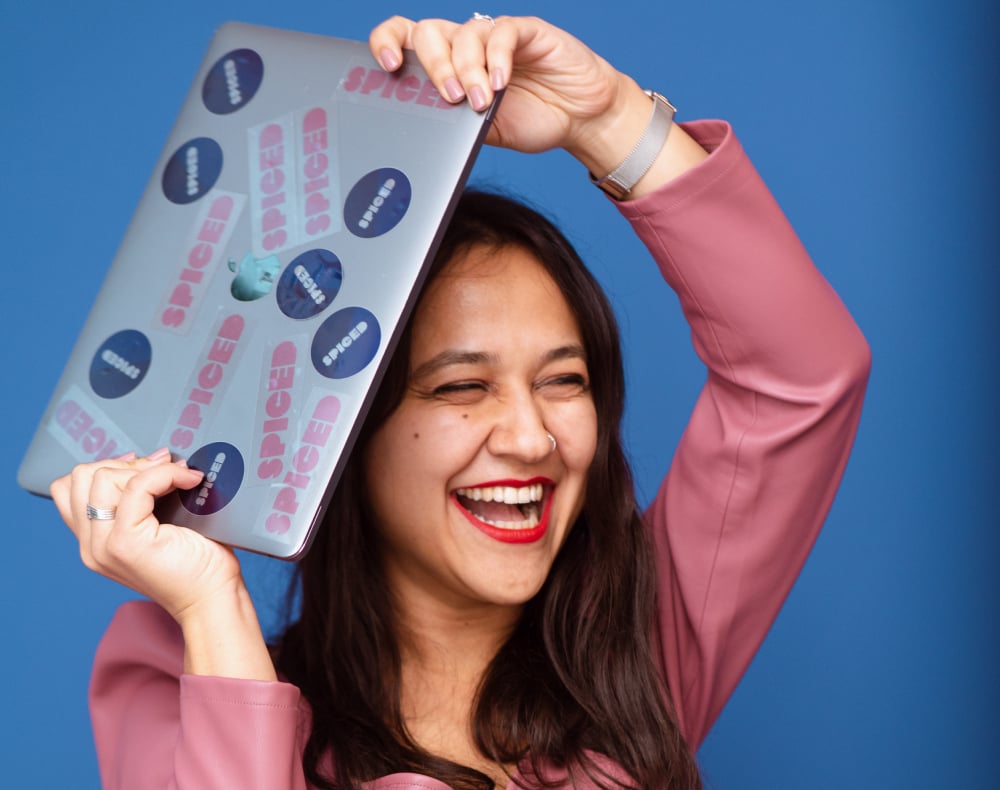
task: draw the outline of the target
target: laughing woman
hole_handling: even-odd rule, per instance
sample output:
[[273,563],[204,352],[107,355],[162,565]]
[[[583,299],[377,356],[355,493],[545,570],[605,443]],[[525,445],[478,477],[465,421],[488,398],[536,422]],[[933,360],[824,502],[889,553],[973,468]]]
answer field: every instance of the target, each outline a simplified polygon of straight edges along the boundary
[[[559,231],[537,213],[507,198],[471,192],[463,197],[314,547],[301,563],[302,613],[275,646],[265,644],[234,552],[187,530],[155,521],[154,498],[201,480],[166,451],[81,466],[51,489],[87,565],[152,599],[122,607],[99,648],[90,693],[102,779],[107,788],[614,788],[700,788],[694,753],[751,659],[790,588],[829,509],[853,441],[868,373],[869,350],[846,310],[810,261],[726,123],[674,124],[673,110],[566,33],[538,19],[476,16],[464,24],[392,18],[371,32],[371,51],[387,71],[401,66],[403,48],[413,48],[443,97],[483,109],[499,89],[507,89],[487,142],[528,153],[563,148],[576,158],[630,223],[679,297],[709,377],[661,488],[644,513],[638,509],[619,434],[624,379],[617,330],[605,296]],[[88,520],[88,506],[116,510],[112,520]]]

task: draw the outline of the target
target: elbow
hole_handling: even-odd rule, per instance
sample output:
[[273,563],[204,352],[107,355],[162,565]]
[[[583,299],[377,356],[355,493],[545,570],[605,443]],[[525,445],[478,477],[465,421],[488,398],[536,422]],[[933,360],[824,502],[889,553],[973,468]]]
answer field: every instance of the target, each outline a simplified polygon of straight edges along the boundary
[[841,373],[841,385],[844,395],[848,396],[853,395],[859,402],[863,399],[871,373],[872,361],[872,353],[870,345],[860,329],[855,324],[851,336],[845,344],[844,354]]

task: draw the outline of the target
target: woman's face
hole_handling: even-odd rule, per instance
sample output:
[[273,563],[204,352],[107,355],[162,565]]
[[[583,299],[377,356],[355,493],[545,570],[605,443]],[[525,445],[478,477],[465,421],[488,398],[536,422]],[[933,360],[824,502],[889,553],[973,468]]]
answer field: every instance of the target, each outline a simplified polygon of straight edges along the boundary
[[401,602],[437,602],[456,609],[485,605],[520,606],[540,589],[567,534],[582,507],[587,476],[597,442],[597,418],[589,387],[589,373],[577,324],[555,282],[530,253],[516,247],[494,250],[477,247],[448,264],[431,282],[413,320],[408,387],[400,405],[370,439],[364,455],[367,484],[380,533],[383,560],[390,586]]

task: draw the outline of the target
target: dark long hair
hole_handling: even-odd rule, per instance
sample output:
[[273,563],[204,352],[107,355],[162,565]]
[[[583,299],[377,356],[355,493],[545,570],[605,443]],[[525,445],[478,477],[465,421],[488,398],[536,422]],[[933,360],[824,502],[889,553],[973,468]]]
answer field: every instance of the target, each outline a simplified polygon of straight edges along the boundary
[[[545,787],[543,765],[564,767],[605,787],[619,787],[592,758],[596,754],[613,759],[642,788],[701,788],[697,767],[677,728],[666,689],[652,659],[655,575],[649,538],[641,522],[619,433],[624,397],[624,376],[617,325],[604,293],[558,228],[536,211],[506,197],[471,190],[461,198],[429,276],[472,247],[519,247],[532,254],[554,279],[575,316],[585,348],[598,427],[597,449],[589,472],[584,506],[539,593],[526,604],[517,626],[484,673],[472,717],[477,748],[498,764],[518,763],[537,786]],[[393,609],[380,563],[375,525],[369,507],[361,458],[367,440],[400,403],[406,387],[409,361],[409,331],[403,335],[316,541],[301,563],[301,617],[285,633],[279,649],[279,669],[301,688],[313,711],[313,725],[303,758],[307,779],[319,788],[353,788],[384,774],[407,771],[434,776],[456,788],[492,789],[494,783],[482,773],[427,753],[409,738],[401,711],[401,653],[393,627]],[[332,759],[332,776],[325,772],[327,755]]]

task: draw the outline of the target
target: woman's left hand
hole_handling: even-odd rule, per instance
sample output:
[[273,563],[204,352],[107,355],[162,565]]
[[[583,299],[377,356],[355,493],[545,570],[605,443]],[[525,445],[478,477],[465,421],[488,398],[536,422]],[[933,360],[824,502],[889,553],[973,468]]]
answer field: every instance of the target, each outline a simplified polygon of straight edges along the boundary
[[[653,103],[633,79],[618,70],[570,34],[536,17],[475,17],[462,24],[438,18],[418,21],[396,16],[375,27],[368,41],[375,58],[389,71],[396,71],[403,62],[402,49],[413,49],[440,94],[454,103],[467,98],[475,109],[484,109],[500,89],[507,89],[486,138],[487,143],[528,153],[563,147],[595,175],[610,172],[626,157],[648,125]],[[688,168],[704,157],[704,152],[677,128],[667,142],[674,151],[661,159],[676,159],[650,179],[654,186]]]
[[487,138],[488,143],[525,152],[535,152],[561,147],[570,148],[586,135],[588,126],[613,109],[629,79],[572,36],[538,18],[500,17],[493,24],[487,19],[472,19],[463,24],[441,19],[416,21],[396,16],[376,27],[370,35],[370,46],[374,55],[387,70],[395,70],[402,62],[401,48],[413,49],[441,94],[453,102],[467,97],[475,109],[485,109],[496,91],[506,87],[506,94]]

